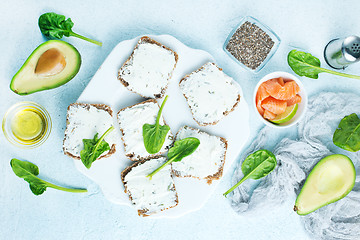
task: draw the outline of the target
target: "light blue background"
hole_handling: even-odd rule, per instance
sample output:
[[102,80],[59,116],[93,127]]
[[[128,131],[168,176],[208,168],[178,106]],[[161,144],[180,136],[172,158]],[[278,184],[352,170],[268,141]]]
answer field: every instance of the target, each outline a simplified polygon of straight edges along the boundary
[[[278,70],[292,72],[286,63],[286,57],[291,45],[305,49],[321,59],[323,66],[327,67],[322,56],[324,47],[330,39],[354,34],[360,36],[359,1],[353,0],[341,1],[309,1],[289,1],[283,0],[271,1],[237,0],[215,1],[195,0],[173,1],[72,1],[68,0],[58,1],[0,0],[0,117],[14,103],[26,100],[34,101],[42,105],[50,112],[53,122],[53,130],[47,142],[35,150],[22,150],[13,146],[0,133],[0,239],[309,239],[302,226],[300,218],[290,209],[295,197],[290,197],[289,202],[278,209],[270,209],[260,215],[251,215],[239,216],[232,209],[228,201],[221,195],[231,184],[231,178],[234,167],[224,178],[213,195],[201,210],[177,219],[154,220],[138,217],[134,209],[124,206],[112,204],[105,199],[98,187],[74,168],[72,160],[62,153],[62,143],[67,106],[76,100],[85,87],[114,46],[121,41],[145,34],[170,34],[192,48],[202,49],[212,54],[224,71],[238,81],[243,88],[245,100],[249,103],[258,80],[267,73]],[[75,25],[73,31],[104,42],[101,47],[73,38],[63,39],[74,45],[82,54],[82,66],[77,76],[66,85],[53,90],[45,91],[26,96],[19,96],[10,91],[9,87],[10,80],[33,50],[45,40],[37,26],[38,18],[43,12],[54,11],[72,18]],[[282,42],[276,55],[260,73],[253,74],[243,69],[229,58],[222,50],[222,46],[229,33],[238,23],[242,17],[250,14],[272,28],[280,37]],[[41,176],[52,181],[73,186],[89,188],[91,194],[72,194],[49,189],[42,196],[34,196],[25,182],[14,175],[9,165],[10,159],[15,157],[36,163],[39,167]],[[322,91],[339,91],[359,93],[360,81],[322,74],[318,80],[301,78],[310,96]],[[262,125],[255,117],[250,104],[250,122],[253,138]],[[280,131],[277,137],[294,136],[295,128]],[[359,64],[351,65],[345,72],[360,75]]]

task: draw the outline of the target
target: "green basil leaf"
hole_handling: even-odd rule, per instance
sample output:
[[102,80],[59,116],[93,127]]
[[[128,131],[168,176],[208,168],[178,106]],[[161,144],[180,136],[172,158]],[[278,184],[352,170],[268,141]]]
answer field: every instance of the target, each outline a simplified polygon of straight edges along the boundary
[[98,133],[95,134],[93,139],[83,139],[84,149],[80,151],[80,158],[83,164],[89,169],[94,161],[98,158],[100,157],[100,155],[106,151],[108,151],[111,149],[109,145],[104,139],[114,128],[112,125],[98,140]]
[[47,187],[49,187],[60,190],[70,192],[85,192],[88,190],[84,189],[74,189],[61,187],[48,182],[43,180],[38,177],[39,171],[38,167],[34,164],[30,162],[24,161],[19,160],[14,158],[15,159],[11,159],[10,164],[11,167],[16,176],[22,178],[29,183],[30,188],[32,192],[36,195],[40,195],[44,192],[45,192]]
[[176,162],[180,161],[185,157],[189,156],[190,155],[197,149],[200,144],[200,140],[196,138],[192,137],[187,137],[189,138],[182,139],[175,142],[173,147],[169,149],[168,153],[167,155],[168,159],[172,159],[172,161]]
[[166,96],[158,112],[158,113],[155,124],[144,124],[142,129],[143,131],[143,135],[144,145],[147,152],[151,154],[155,154],[159,152],[161,149],[165,141],[168,131],[169,133],[170,127],[166,125],[160,125],[160,118],[165,104],[168,98],[168,96]]
[[360,150],[360,120],[358,116],[354,113],[352,114],[344,117],[340,122],[338,127],[335,131],[333,137],[333,141],[335,145],[348,151],[350,151],[355,152]]
[[251,178],[256,180],[266,176],[267,175],[274,170],[277,164],[276,158],[275,155],[271,152],[267,150],[259,150],[251,154],[246,158],[242,164],[241,168],[244,175],[244,177],[236,184],[223,194],[225,197],[247,179]]

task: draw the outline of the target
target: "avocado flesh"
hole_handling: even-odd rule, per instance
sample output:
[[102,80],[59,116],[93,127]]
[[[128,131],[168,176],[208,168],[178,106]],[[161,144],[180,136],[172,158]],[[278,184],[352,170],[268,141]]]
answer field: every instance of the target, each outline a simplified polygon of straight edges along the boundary
[[79,71],[81,63],[81,57],[77,49],[70,44],[59,40],[51,40],[42,44],[35,49],[12,79],[10,86],[11,90],[20,95],[25,95],[40,91],[58,87],[70,81]]
[[356,175],[355,168],[350,158],[341,154],[334,154],[336,155],[331,155],[324,158],[317,163],[310,173],[302,189],[295,202],[294,210],[300,215],[306,215],[322,207],[339,200],[346,196],[352,189],[354,187]]

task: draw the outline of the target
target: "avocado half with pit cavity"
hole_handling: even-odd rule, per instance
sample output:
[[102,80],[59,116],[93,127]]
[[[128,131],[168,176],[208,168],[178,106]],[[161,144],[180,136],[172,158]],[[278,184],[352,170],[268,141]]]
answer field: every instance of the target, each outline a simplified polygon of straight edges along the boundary
[[356,176],[355,168],[351,159],[344,155],[340,154],[334,154],[336,155],[331,155],[324,158],[317,163],[310,173],[302,189],[295,202],[294,210],[300,215],[306,215],[322,207],[339,200],[345,197],[352,189],[354,187]]
[[10,89],[20,95],[25,95],[40,91],[58,87],[70,81],[79,71],[81,63],[81,56],[75,47],[70,44],[60,40],[50,40],[37,47],[28,58],[18,72],[14,76],[10,84]]

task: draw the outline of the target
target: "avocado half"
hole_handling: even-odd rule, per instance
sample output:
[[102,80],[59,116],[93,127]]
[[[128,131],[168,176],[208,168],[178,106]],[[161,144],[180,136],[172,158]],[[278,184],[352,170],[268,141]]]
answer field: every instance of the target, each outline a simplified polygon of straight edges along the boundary
[[306,215],[322,207],[339,200],[346,196],[352,189],[354,187],[356,176],[355,168],[351,159],[344,155],[340,154],[334,154],[336,155],[331,155],[324,158],[317,163],[310,173],[295,202],[294,210],[300,215]]
[[60,40],[50,40],[38,46],[31,54],[20,69],[14,76],[10,84],[10,89],[20,95],[25,95],[40,91],[58,87],[70,81],[79,71],[81,63],[81,58],[80,54],[76,48],[70,44]]

